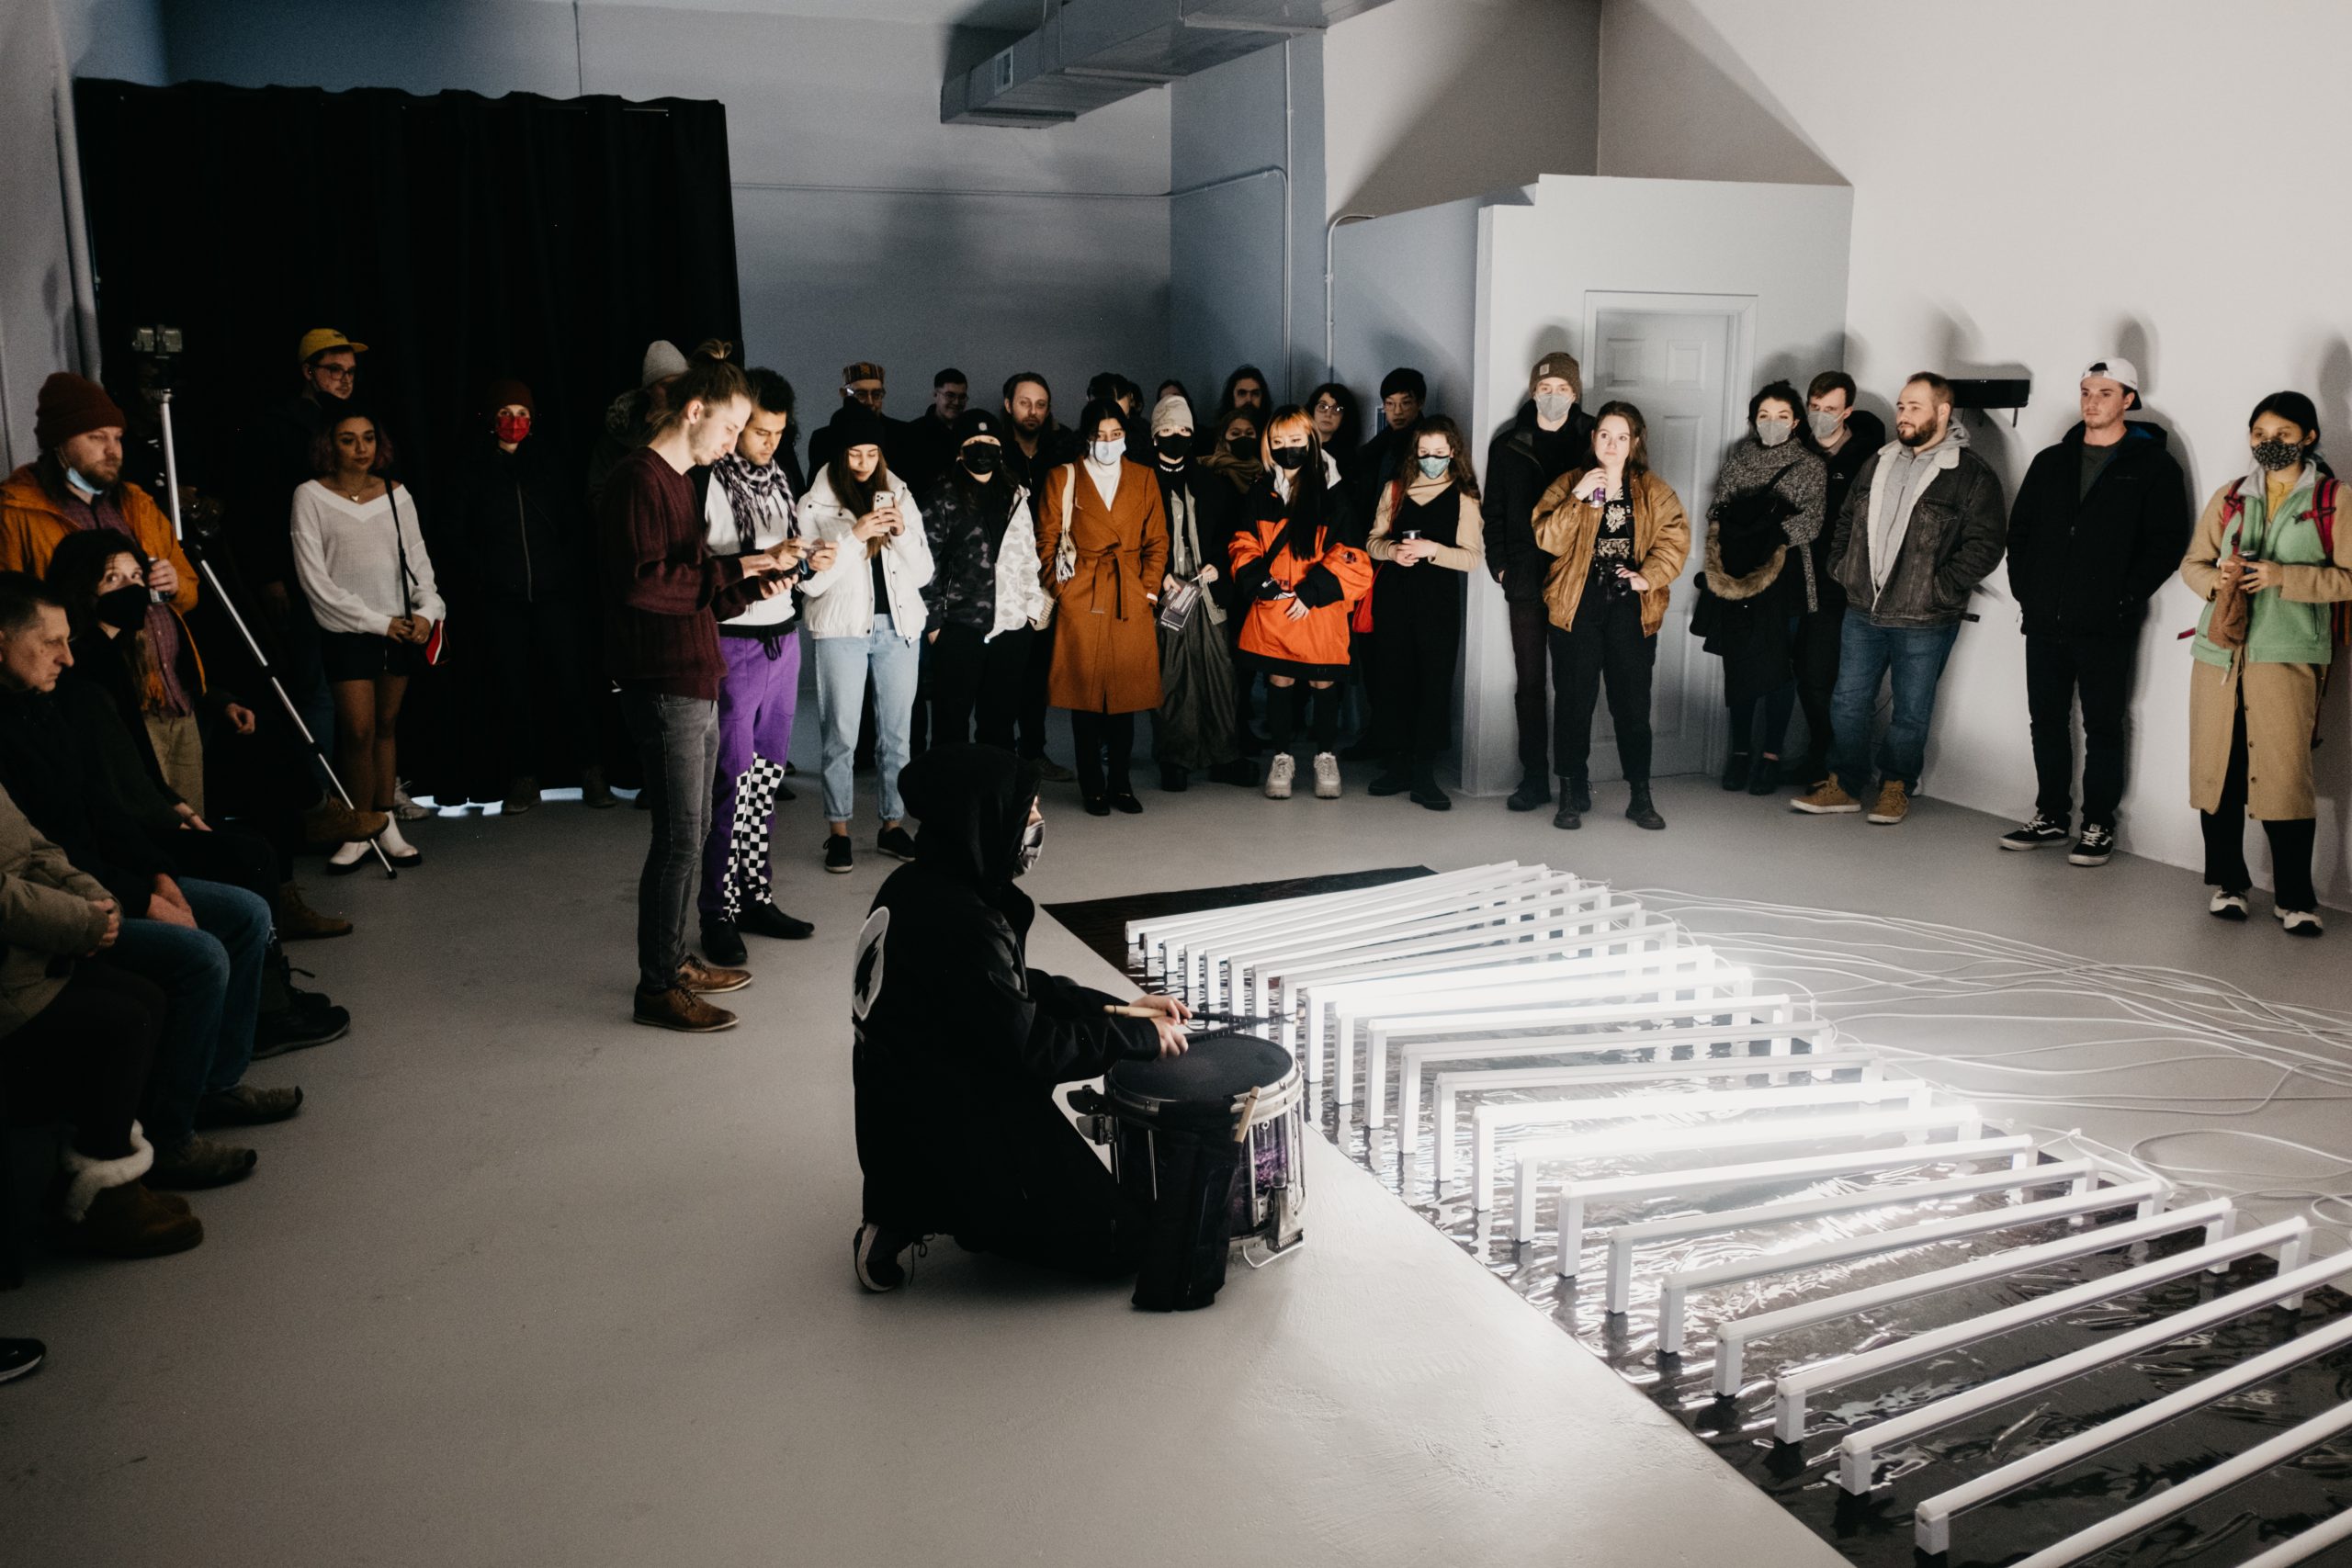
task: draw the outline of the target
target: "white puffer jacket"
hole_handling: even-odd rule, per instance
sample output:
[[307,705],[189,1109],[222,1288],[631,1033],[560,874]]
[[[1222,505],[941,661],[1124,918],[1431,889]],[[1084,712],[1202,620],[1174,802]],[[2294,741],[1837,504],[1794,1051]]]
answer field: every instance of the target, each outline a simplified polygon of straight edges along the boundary
[[[871,571],[864,543],[851,537],[858,517],[835,497],[827,474],[821,469],[797,505],[802,535],[838,545],[834,566],[806,580],[801,586],[808,635],[816,638],[868,635],[876,615]],[[926,610],[919,591],[933,576],[933,565],[922,517],[910,489],[894,474],[888,482],[905,526],[880,552],[888,603],[886,607],[898,636],[910,639],[921,637],[926,626]]]

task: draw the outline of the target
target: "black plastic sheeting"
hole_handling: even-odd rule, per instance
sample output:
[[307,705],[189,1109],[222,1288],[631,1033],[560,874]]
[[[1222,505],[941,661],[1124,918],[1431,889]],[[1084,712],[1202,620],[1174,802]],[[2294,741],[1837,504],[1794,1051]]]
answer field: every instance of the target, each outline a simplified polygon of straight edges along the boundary
[[[2202,1243],[2195,1229],[2145,1247],[2094,1255],[1779,1335],[1748,1348],[1742,1393],[1720,1400],[1711,1393],[1713,1330],[1720,1322],[2075,1234],[2063,1220],[1768,1278],[1689,1299],[1684,1356],[1660,1357],[1655,1337],[1657,1280],[1667,1273],[2007,1204],[2006,1194],[1904,1203],[1894,1190],[1951,1172],[1928,1161],[1882,1172],[1592,1207],[1577,1280],[1558,1279],[1549,1200],[1534,1244],[1514,1244],[1511,1183],[1498,1182],[1494,1211],[1470,1208],[1468,1133],[1436,1129],[1426,1100],[1412,1172],[1400,1178],[1394,1125],[1371,1132],[1327,1099],[1318,1109],[1322,1131],[1538,1311],[1542,1311],[1860,1568],[2002,1568],[2352,1398],[2352,1349],[2335,1351],[2168,1423],[1956,1518],[1950,1554],[1932,1559],[1913,1549],[1913,1509],[1924,1499],[2316,1328],[2352,1309],[2352,1300],[2331,1290],[2312,1292],[2298,1314],[2269,1307],[1932,1434],[1919,1444],[1883,1453],[1874,1490],[1851,1497],[1834,1480],[1836,1445],[1843,1433],[2101,1341],[2273,1275],[2274,1265],[2257,1257],[2220,1278],[2200,1273],[1825,1393],[1812,1402],[1804,1442],[1781,1445],[1772,1435],[1771,1376],[2041,1297]],[[2339,1438],[2083,1562],[2091,1568],[2229,1567],[2352,1505],[2352,1439]],[[1705,1233],[1637,1252],[1629,1314],[1605,1313],[1606,1226],[1874,1188],[1889,1190],[1890,1205],[1741,1233]],[[1152,908],[1204,908],[1335,889],[1299,882],[1100,901],[1081,908],[1088,937],[1109,958],[1109,934]],[[1433,1142],[1456,1135],[1458,1179],[1448,1195],[1432,1190]],[[1629,1174],[1657,1164],[1632,1159],[1579,1168],[1586,1176]],[[2352,1568],[2350,1544],[2313,1555],[2311,1563]],[[1742,1156],[1663,1156],[1686,1167]],[[1523,1091],[1480,1094],[1481,1102],[1543,1097]]]

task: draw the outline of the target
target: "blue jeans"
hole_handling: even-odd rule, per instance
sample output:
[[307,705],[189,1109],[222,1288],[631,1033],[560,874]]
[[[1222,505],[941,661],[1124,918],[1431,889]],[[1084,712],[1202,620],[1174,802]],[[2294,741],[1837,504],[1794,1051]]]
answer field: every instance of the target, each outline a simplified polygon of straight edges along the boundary
[[168,1004],[149,1086],[147,1119],[151,1138],[160,1147],[179,1144],[192,1134],[195,1107],[201,1095],[235,1087],[251,1061],[265,954],[272,932],[268,905],[259,897],[243,889],[196,879],[183,879],[178,884],[198,924],[194,931],[152,919],[127,919],[107,959],[153,982],[164,991]]
[[878,613],[867,635],[811,637],[820,736],[823,804],[828,822],[847,823],[854,813],[854,756],[868,672],[874,682],[880,820],[892,823],[904,818],[898,778],[909,757],[911,720],[920,675],[920,639],[897,636],[890,615]]
[[1959,623],[1935,627],[1883,627],[1849,607],[1843,624],[1838,677],[1832,698],[1832,774],[1849,794],[1866,800],[1873,775],[1870,742],[1880,688],[1892,673],[1892,718],[1876,751],[1875,776],[1880,782],[1900,782],[1915,793],[1919,784],[1938,684],[1959,630]]
[[638,943],[640,989],[656,992],[672,987],[687,954],[687,923],[693,910],[703,855],[712,821],[714,781],[718,755],[718,704],[711,699],[624,689],[621,711],[639,756],[653,821],[650,844],[639,884]]

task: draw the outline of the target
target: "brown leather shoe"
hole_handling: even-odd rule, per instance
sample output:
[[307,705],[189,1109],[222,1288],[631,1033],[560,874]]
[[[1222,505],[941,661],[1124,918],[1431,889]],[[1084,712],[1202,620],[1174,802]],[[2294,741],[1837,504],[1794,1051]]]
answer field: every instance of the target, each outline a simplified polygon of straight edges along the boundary
[[1861,809],[1860,803],[1843,790],[1837,779],[1833,776],[1819,783],[1807,794],[1792,798],[1789,804],[1792,809],[1803,813],[1821,815],[1856,813]]
[[588,807],[601,809],[613,808],[618,802],[609,787],[604,770],[601,766],[590,765],[582,769],[582,803]]
[[1900,780],[1889,780],[1883,784],[1876,801],[1865,820],[1880,825],[1898,825],[1905,819],[1911,807],[1906,786]]
[[735,1013],[710,1005],[682,984],[655,991],[639,987],[634,996],[633,1020],[637,1023],[687,1032],[710,1032],[730,1028],[738,1021]]
[[354,928],[349,919],[322,914],[308,905],[298,884],[288,881],[281,886],[277,930],[280,942],[334,938],[350,934]]
[[718,994],[736,991],[748,987],[754,978],[748,970],[713,965],[696,956],[689,955],[681,965],[678,974],[678,984],[689,991],[701,994]]
[[182,1204],[172,1204],[137,1180],[102,1190],[92,1198],[81,1220],[62,1222],[59,1237],[64,1246],[89,1255],[123,1258],[162,1256],[192,1248],[203,1240],[202,1224]]
[[387,813],[377,811],[356,811],[339,801],[327,801],[304,814],[304,832],[307,842],[313,847],[369,840],[382,832],[391,820]]

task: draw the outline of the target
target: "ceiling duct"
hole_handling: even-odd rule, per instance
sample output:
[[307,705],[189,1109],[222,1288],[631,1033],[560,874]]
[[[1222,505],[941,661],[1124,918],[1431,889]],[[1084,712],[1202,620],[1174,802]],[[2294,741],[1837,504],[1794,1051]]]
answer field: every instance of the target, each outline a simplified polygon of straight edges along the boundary
[[1150,87],[1201,72],[1300,34],[1313,33],[1382,4],[1385,0],[1067,0],[1036,29],[942,86],[942,123],[1035,127],[1062,123]]

